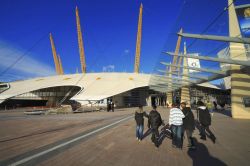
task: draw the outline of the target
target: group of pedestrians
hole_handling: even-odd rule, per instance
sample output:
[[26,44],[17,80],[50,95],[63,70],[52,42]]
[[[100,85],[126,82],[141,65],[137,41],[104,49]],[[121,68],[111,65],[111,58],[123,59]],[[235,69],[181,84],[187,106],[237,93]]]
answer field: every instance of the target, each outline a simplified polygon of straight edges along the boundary
[[158,142],[159,136],[159,130],[158,130],[161,125],[165,125],[164,124],[161,117],[160,113],[157,111],[157,107],[155,106],[153,106],[152,112],[151,110],[149,114],[145,113],[142,106],[139,106],[139,109],[135,112],[136,130],[136,136],[137,140],[142,141],[143,137],[144,123],[144,117],[147,117],[148,119],[148,127],[151,131],[152,135],[151,138],[152,144],[153,142],[156,147],[159,147],[159,140]]
[[114,104],[112,101],[108,101],[107,106],[107,112],[114,112],[115,105]]
[[[190,107],[187,107],[187,105],[184,101],[180,105],[172,104],[172,108],[170,110],[169,117],[169,121],[167,125],[169,130],[171,131],[172,145],[173,148],[182,148],[183,144],[183,139],[186,135],[188,142],[188,148],[195,149],[195,145],[193,137],[193,133],[196,125],[193,113]],[[144,121],[144,117],[148,118],[148,127],[152,134],[151,139],[152,143],[158,148],[160,144],[159,139],[160,139],[159,128],[161,125],[165,126],[165,124],[161,117],[160,113],[157,111],[157,107],[154,105],[152,111],[148,114],[144,111],[141,105],[138,110],[137,109],[135,113],[136,127],[136,136],[137,140],[142,141],[143,137]],[[201,135],[200,139],[206,140],[206,130],[209,134],[209,136],[215,144],[216,138],[209,128],[211,124],[211,116],[207,108],[204,103],[200,101],[201,102],[197,102],[198,106],[197,112],[198,117],[197,121],[199,124],[200,135]]]

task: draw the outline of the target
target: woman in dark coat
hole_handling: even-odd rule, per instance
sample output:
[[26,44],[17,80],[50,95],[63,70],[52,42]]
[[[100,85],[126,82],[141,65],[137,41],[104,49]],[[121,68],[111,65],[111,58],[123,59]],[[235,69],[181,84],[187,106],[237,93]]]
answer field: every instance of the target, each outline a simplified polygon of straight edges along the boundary
[[143,138],[144,122],[144,116],[147,117],[148,117],[147,113],[145,112],[144,111],[142,106],[139,106],[139,107],[138,111],[137,109],[135,113],[136,129],[136,136],[137,140],[141,141]]
[[182,102],[181,105],[182,111],[185,116],[185,118],[183,118],[183,129],[186,133],[186,134],[188,141],[188,147],[193,148],[195,148],[192,136],[193,132],[195,129],[195,124],[193,112],[192,112],[190,107],[186,107],[186,103],[184,102]]
[[215,142],[216,138],[209,128],[209,127],[211,124],[211,116],[208,109],[206,108],[205,104],[201,101],[200,101],[197,103],[198,107],[199,117],[199,121],[201,125],[201,136],[200,138],[204,140],[206,140],[206,130],[210,135],[210,137],[215,144]]

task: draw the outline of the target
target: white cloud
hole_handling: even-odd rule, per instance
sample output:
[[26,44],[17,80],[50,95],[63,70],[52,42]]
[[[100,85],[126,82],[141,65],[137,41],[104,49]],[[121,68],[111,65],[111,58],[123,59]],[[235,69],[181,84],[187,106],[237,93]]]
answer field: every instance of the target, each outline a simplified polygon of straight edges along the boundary
[[115,66],[113,65],[109,65],[107,66],[103,66],[103,67],[102,71],[105,72],[113,72],[115,68]]
[[125,49],[124,52],[126,54],[127,54],[131,51],[129,49]]
[[[21,59],[13,66],[11,68],[12,74],[14,70],[15,71],[16,77],[23,77],[21,76],[29,77],[46,76],[55,74],[55,70],[50,66],[41,62],[40,62],[34,58],[32,58],[36,56],[31,56],[32,53],[29,53],[29,55],[26,55]],[[0,41],[0,46],[4,46],[0,48],[0,72],[4,70],[17,61],[25,52],[24,50],[17,48],[14,47],[8,44],[5,43],[7,42]]]

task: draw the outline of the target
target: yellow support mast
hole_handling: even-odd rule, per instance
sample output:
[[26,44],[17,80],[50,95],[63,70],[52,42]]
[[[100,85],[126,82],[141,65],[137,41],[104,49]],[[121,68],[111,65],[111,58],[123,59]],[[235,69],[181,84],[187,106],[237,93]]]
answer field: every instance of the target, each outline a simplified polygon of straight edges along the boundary
[[78,40],[79,50],[80,58],[82,73],[86,73],[86,65],[85,56],[83,42],[81,29],[80,22],[79,14],[77,6],[76,7],[76,18],[77,28]]
[[[191,101],[190,96],[190,92],[189,87],[182,87],[181,90],[181,102],[186,102],[186,103],[189,107],[191,103],[190,103]],[[183,66],[187,66],[188,65],[187,63],[187,59],[185,56],[183,59]],[[189,73],[188,69],[184,68],[183,69],[183,73],[184,75],[188,75]],[[184,42],[184,55],[187,55],[186,44],[186,42]],[[188,80],[189,78],[185,76],[183,76],[182,79],[184,80]],[[180,74],[180,71],[179,72]]]
[[141,2],[139,16],[138,27],[137,38],[136,49],[135,62],[134,67],[134,71],[135,73],[139,73],[140,61],[141,44],[142,26],[142,18],[143,6]]
[[64,73],[64,72],[61,59],[59,53],[58,55],[58,59],[60,72],[60,75],[63,75]]
[[[248,72],[242,70],[240,65],[233,65],[232,63],[231,68],[231,110],[232,116],[233,118],[242,119],[250,119],[250,108],[245,105],[247,103],[247,99],[249,98],[250,91],[249,86],[250,88],[250,75],[246,73]],[[228,4],[229,8],[228,7],[229,23],[229,35],[230,37],[234,37],[241,38],[241,33],[239,25],[239,21],[236,13],[234,4],[234,0],[228,0]],[[230,42],[229,46],[229,50],[230,58],[233,60],[239,60],[246,61],[247,59],[246,50],[244,45],[240,43],[236,43]],[[244,99],[246,99],[246,103],[245,104]]]
[[51,32],[50,34],[50,39],[51,45],[53,56],[55,67],[57,75],[61,74],[60,73],[60,69],[58,61],[58,59],[55,47],[53,38]]
[[[170,108],[172,105],[173,99],[173,95],[172,91],[168,91],[167,94],[167,102]],[[171,71],[172,73],[171,67],[170,65],[168,69],[167,67],[167,72],[170,74],[165,74],[169,77],[172,77]],[[168,84],[168,88],[171,89],[173,84],[172,81],[172,79]]]
[[[181,41],[181,36],[179,36],[177,42],[175,51],[175,55],[177,55],[179,53]],[[178,56],[174,56],[173,59],[173,65],[177,65]],[[173,66],[172,69],[172,71],[175,71],[176,69],[177,68]],[[179,62],[179,66],[181,64],[182,58]],[[183,30],[181,29],[179,33],[182,33]]]

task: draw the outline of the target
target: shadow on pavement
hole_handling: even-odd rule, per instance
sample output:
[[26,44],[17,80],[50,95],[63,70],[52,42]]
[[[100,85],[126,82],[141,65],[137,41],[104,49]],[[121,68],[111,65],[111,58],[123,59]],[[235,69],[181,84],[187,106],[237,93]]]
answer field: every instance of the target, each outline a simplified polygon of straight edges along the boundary
[[161,145],[164,139],[167,138],[172,139],[172,134],[170,128],[169,130],[169,126],[166,126],[162,128],[160,133],[159,136],[159,140],[158,138],[159,145]]
[[214,112],[222,114],[229,117],[232,117],[232,114],[230,110],[222,109],[220,110],[218,110],[214,111]]
[[195,120],[195,126],[199,131],[200,134],[201,132],[201,126],[199,122],[197,121],[199,120]]
[[197,149],[195,150],[189,149],[187,153],[188,153],[189,157],[193,160],[193,166],[226,166],[226,164],[222,161],[218,159],[215,157],[211,156],[206,146],[203,144],[199,142],[198,142],[196,138],[193,138],[196,146],[197,146]]
[[148,129],[144,134],[142,139],[146,138],[147,136],[151,134],[151,129],[149,127]]
[[[159,145],[160,146],[165,138],[173,139],[172,138],[170,130],[168,130],[165,128],[164,128],[160,130],[158,141]],[[150,128],[144,133],[143,138],[144,139],[152,133],[151,129]]]
[[[211,141],[215,143],[214,140],[215,142],[215,137],[213,132],[209,129],[209,131],[206,130],[206,135]],[[200,134],[198,135],[201,135],[201,125],[196,119],[195,121],[195,126],[199,131]]]

